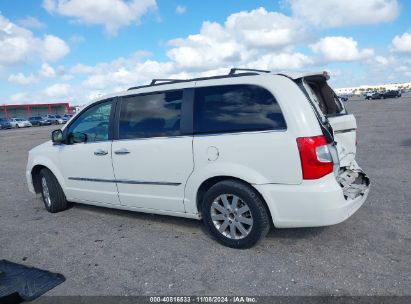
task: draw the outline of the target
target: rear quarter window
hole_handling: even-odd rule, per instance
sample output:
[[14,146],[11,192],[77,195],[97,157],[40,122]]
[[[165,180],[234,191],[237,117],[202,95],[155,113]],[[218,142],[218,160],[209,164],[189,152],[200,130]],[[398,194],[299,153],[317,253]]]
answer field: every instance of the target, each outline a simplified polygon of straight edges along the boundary
[[194,133],[212,133],[233,132],[266,130],[281,130],[286,129],[286,124],[282,113],[280,107],[275,98],[267,89],[254,85],[228,85],[224,86],[213,86],[195,89],[194,116]]

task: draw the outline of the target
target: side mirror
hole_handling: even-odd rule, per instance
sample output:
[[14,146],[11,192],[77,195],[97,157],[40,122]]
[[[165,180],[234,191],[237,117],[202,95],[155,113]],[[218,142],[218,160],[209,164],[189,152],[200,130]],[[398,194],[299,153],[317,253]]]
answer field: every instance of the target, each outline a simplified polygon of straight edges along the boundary
[[83,143],[87,141],[87,134],[79,132],[75,132],[70,134],[70,142],[74,144],[77,143]]
[[64,139],[63,134],[63,132],[59,129],[57,130],[52,131],[51,139],[52,139],[53,144],[62,144]]

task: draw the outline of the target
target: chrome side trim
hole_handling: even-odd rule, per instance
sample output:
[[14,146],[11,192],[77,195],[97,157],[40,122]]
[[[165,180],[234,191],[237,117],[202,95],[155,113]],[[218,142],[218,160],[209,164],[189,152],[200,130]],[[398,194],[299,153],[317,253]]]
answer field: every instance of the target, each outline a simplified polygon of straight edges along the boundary
[[99,182],[115,183],[132,184],[136,184],[157,185],[162,185],[177,186],[181,185],[181,183],[169,182],[147,181],[125,180],[123,179],[118,180],[112,179],[104,179],[92,178],[72,177],[67,178],[70,180],[82,181]]
[[164,182],[148,181],[144,181],[126,180],[116,180],[114,181],[118,183],[131,184],[139,184],[156,185],[163,185],[176,186],[181,185],[181,183],[169,182]]
[[89,178],[74,177],[70,177],[67,179],[71,180],[82,181],[101,182],[107,182],[112,183],[110,182],[115,182],[115,180],[105,179]]

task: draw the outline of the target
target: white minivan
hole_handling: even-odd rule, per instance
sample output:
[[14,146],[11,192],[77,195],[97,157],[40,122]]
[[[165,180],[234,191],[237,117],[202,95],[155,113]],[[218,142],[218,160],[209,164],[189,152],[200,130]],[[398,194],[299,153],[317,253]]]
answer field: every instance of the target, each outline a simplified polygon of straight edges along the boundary
[[202,219],[210,234],[222,244],[236,248],[249,248],[266,235],[272,224],[277,228],[324,226],[342,222],[356,212],[365,201],[369,191],[369,180],[356,162],[356,120],[345,108],[327,82],[328,74],[324,72],[297,75],[272,73],[267,71],[244,69],[232,69],[228,75],[182,80],[154,80],[148,85],[131,88],[125,92],[104,97],[86,106],[61,129],[53,131],[51,140],[29,151],[26,175],[30,191],[41,194],[47,210],[53,213],[67,209],[70,202],[197,219]]

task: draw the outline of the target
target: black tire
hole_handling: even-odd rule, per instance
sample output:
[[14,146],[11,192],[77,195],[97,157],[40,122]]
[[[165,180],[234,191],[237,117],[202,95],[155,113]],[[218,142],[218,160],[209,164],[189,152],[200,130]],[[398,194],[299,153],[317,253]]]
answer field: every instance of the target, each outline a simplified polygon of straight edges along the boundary
[[[257,192],[247,184],[232,180],[226,180],[218,183],[213,186],[205,193],[202,205],[202,211],[203,221],[209,233],[220,243],[226,246],[234,248],[243,249],[249,248],[253,246],[266,236],[270,227],[270,217],[267,208]],[[236,225],[240,224],[237,218],[237,212],[235,212],[235,220],[233,212],[229,214],[230,218],[232,216],[229,226],[226,226],[230,232],[225,231],[220,232],[215,225],[212,219],[212,204],[217,199],[224,194],[228,194],[228,198],[236,196],[240,199],[240,204],[248,206],[249,210],[248,216],[252,217],[253,222],[251,226],[246,225],[249,232],[241,238],[235,238],[240,236],[236,236],[234,239],[223,234],[224,233],[231,233],[231,225]],[[228,220],[226,213],[219,227],[223,226],[223,223]],[[241,231],[237,228],[232,228],[237,232],[241,234]]]
[[[49,169],[41,169],[39,176],[39,182],[43,201],[47,210],[52,213],[56,213],[68,209],[69,205],[67,201],[64,193],[57,179]],[[48,189],[49,201],[47,198],[47,192],[43,185],[43,180],[44,178]]]

